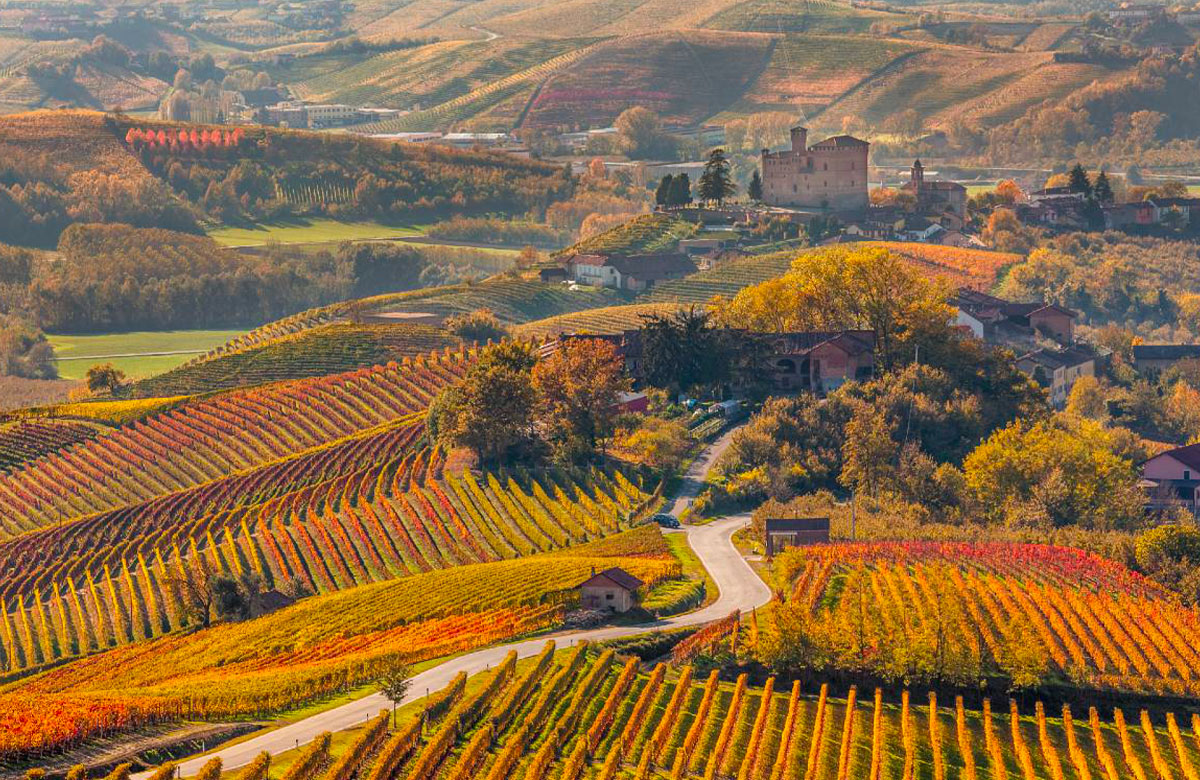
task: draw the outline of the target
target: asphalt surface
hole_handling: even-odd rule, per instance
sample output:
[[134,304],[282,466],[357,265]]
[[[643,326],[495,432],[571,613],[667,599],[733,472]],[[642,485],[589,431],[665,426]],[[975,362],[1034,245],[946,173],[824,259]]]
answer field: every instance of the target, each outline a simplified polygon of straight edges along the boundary
[[[548,639],[554,639],[560,649],[569,647],[582,640],[599,641],[623,637],[651,631],[703,624],[726,616],[735,610],[748,611],[766,604],[771,598],[770,590],[742,557],[731,541],[732,534],[749,523],[749,514],[726,517],[706,525],[684,527],[689,543],[716,584],[719,592],[718,600],[696,611],[647,623],[550,634],[527,640],[489,647],[454,658],[414,676],[408,702],[444,688],[460,672],[477,673],[499,663],[511,651],[515,650],[521,658],[538,655]],[[304,745],[323,732],[336,732],[363,723],[392,705],[381,693],[375,693],[210,754],[181,762],[178,777],[194,776],[213,755],[221,757],[225,771],[249,764],[260,752],[278,753]],[[700,490],[705,475],[730,441],[731,431],[713,444],[689,469],[671,512],[678,515]],[[150,773],[141,773],[133,777],[139,780]]]

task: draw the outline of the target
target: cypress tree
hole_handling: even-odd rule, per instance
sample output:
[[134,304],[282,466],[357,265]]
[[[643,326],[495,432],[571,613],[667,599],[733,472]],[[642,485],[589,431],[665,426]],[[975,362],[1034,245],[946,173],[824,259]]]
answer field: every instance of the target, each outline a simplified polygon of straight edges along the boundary
[[1086,195],[1091,195],[1092,191],[1092,186],[1086,173],[1081,164],[1077,163],[1069,173],[1069,182],[1068,186],[1071,192],[1076,193],[1082,193]]
[[747,193],[751,201],[758,203],[762,201],[763,197],[761,177],[757,167],[753,172],[748,188]]
[[672,191],[674,177],[670,175],[666,175],[661,178],[655,192],[655,204],[661,206],[672,205],[670,202],[670,195]]
[[731,167],[721,148],[712,149],[699,183],[699,194],[701,199],[705,201],[716,201],[719,205],[736,191],[730,172]]
[[685,173],[681,173],[673,178],[668,197],[668,205],[680,206],[690,204],[692,201],[690,177]]

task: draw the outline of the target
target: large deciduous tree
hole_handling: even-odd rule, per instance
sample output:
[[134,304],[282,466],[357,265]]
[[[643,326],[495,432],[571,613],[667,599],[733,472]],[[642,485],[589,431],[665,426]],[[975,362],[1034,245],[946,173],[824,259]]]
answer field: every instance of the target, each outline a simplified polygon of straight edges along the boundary
[[662,129],[660,118],[655,112],[640,106],[636,106],[623,111],[617,118],[614,124],[620,149],[632,158],[644,158],[663,153],[669,144],[669,139]]
[[1042,524],[1057,526],[1073,524],[1100,529],[1129,528],[1143,516],[1132,462],[1116,454],[1112,434],[1096,421],[1058,418],[1035,423],[1019,420],[994,433],[964,460],[966,485],[985,517],[1000,522]]
[[742,290],[732,300],[717,303],[717,318],[725,326],[763,332],[824,331],[847,329],[869,329],[875,332],[877,361],[887,369],[913,358],[916,346],[925,338],[943,339],[949,334],[950,311],[946,304],[947,290],[927,280],[902,258],[883,249],[835,247],[828,250],[799,255],[786,275]]
[[624,372],[623,361],[612,344],[603,340],[586,339],[563,341],[554,353],[541,361],[532,369],[532,383],[537,396],[537,417],[539,426],[558,459],[571,462],[587,460],[595,453],[598,443],[612,434],[620,393],[629,389],[630,383]]
[[536,360],[527,346],[511,342],[505,342],[485,349],[483,354],[458,385],[446,389],[436,398],[429,411],[428,423],[431,436],[446,445],[468,447],[482,463],[497,462],[516,455],[533,440],[535,393],[531,383],[530,373]]

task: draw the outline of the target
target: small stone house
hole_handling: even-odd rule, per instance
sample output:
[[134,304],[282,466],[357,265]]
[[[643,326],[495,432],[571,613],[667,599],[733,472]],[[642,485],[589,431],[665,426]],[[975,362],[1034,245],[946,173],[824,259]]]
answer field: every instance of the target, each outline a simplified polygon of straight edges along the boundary
[[642,581],[620,568],[615,567],[597,573],[593,571],[592,576],[578,586],[581,606],[590,609],[606,609],[619,613],[624,613],[636,606],[638,589],[645,585]]

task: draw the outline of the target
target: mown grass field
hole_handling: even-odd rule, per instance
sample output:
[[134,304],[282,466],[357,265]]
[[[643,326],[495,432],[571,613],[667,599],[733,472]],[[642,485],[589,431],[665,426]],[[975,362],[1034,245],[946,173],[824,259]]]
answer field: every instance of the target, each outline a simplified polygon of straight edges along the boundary
[[[82,379],[90,367],[98,363],[111,363],[131,379],[142,378],[173,369],[192,358],[241,335],[242,330],[177,330],[173,331],[148,331],[87,335],[52,335],[48,337],[55,349],[59,374],[63,379]],[[155,355],[148,353],[175,353]]]
[[261,246],[274,242],[289,244],[332,243],[347,241],[398,238],[423,235],[422,225],[390,225],[374,221],[360,221],[350,222],[322,218],[266,223],[250,226],[219,226],[208,231],[208,235],[221,245],[232,247]]

